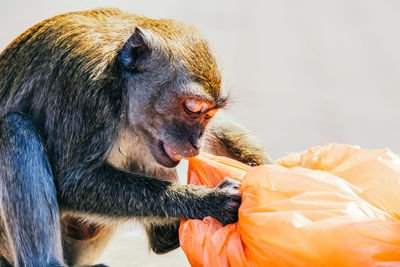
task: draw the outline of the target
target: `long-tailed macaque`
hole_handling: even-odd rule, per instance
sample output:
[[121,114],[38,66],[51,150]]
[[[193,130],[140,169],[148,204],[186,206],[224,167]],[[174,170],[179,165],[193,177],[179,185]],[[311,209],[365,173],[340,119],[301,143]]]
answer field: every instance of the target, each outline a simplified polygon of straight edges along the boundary
[[172,20],[156,20],[130,14],[114,9],[98,9],[89,11],[68,13],[43,21],[22,34],[5,49],[0,57],[0,265],[28,267],[91,265],[101,253],[117,225],[130,220],[137,220],[143,223],[148,234],[150,247],[155,253],[164,253],[179,246],[178,231],[179,219],[201,219],[210,215],[226,225],[235,222],[241,199],[236,182],[228,179],[213,189],[197,186],[177,184],[176,166],[182,158],[196,156],[201,149],[219,155],[227,156],[252,165],[263,164],[270,161],[264,150],[247,131],[235,123],[219,118],[219,111],[227,104],[227,94],[221,87],[221,75],[206,41],[195,28]]

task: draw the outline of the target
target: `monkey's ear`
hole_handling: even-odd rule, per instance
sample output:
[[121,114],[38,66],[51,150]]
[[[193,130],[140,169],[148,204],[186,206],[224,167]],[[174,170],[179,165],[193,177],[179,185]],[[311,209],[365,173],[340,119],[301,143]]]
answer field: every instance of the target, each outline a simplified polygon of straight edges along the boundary
[[144,69],[144,62],[146,58],[147,58],[151,51],[149,47],[148,42],[142,30],[138,27],[136,27],[134,33],[130,37],[125,43],[121,51],[119,59],[122,66],[125,70],[135,73],[142,72]]

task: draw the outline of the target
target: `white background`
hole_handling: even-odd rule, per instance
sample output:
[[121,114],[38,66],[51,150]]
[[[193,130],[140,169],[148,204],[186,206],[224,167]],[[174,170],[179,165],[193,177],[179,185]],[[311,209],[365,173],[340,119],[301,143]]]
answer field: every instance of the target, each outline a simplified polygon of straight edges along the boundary
[[[133,0],[119,1],[94,1],[78,0],[64,1],[44,0],[30,1],[0,0],[0,50],[4,49],[11,41],[26,29],[46,18],[69,11],[105,6],[111,6],[155,18],[173,18],[197,26],[207,37],[223,69],[225,85],[231,92],[234,100],[229,109],[231,115],[254,132],[275,158],[283,156],[288,152],[303,150],[311,146],[335,142],[361,145],[371,149],[388,147],[400,154],[400,0],[314,0],[216,1],[203,0],[199,1],[137,1]],[[115,266],[122,266],[122,260],[130,259],[124,266],[133,266],[136,261],[139,265],[168,266],[169,261],[174,265],[185,262],[183,256],[174,254],[161,257],[139,256],[145,250],[144,237],[140,234],[136,237],[120,236],[134,241],[119,241],[113,244],[114,256],[125,249],[128,255],[114,258]],[[132,242],[132,248],[126,247]]]

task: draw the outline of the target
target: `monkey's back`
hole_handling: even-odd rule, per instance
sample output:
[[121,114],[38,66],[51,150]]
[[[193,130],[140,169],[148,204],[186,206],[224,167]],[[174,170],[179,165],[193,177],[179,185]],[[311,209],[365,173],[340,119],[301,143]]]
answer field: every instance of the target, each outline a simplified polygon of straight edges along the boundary
[[111,75],[111,73],[105,73],[107,67],[113,64],[118,50],[134,30],[134,26],[138,24],[144,18],[124,13],[117,9],[99,9],[90,11],[68,13],[51,18],[36,25],[24,32],[5,49],[0,56],[0,101],[3,113],[13,109],[6,104],[12,102],[21,102],[20,95],[24,95],[31,90],[41,91],[60,89],[52,83],[58,80],[69,81],[87,79],[92,80],[105,78],[101,75]]
[[[0,115],[15,112],[26,114],[36,125],[47,146],[50,158],[57,162],[63,161],[70,162],[69,155],[84,152],[80,151],[71,152],[75,148],[81,146],[85,148],[90,146],[90,133],[97,131],[105,136],[112,136],[111,132],[116,130],[118,118],[121,113],[123,102],[123,88],[121,79],[117,79],[119,69],[115,63],[120,48],[134,30],[135,26],[144,18],[122,12],[116,9],[99,9],[90,11],[75,12],[57,16],[44,21],[34,26],[22,34],[5,49],[0,56]],[[102,148],[94,148],[89,153],[99,150],[99,154],[104,153],[109,142]],[[110,132],[104,133],[99,129],[106,129]],[[108,129],[104,124],[109,121]]]
[[157,20],[126,13],[116,9],[97,9],[88,11],[68,13],[51,18],[34,26],[22,34],[5,49],[0,56],[0,116],[12,112],[18,112],[28,115],[38,129],[48,150],[49,157],[57,171],[68,167],[63,165],[66,161],[70,166],[85,160],[103,159],[114,139],[121,121],[121,115],[126,105],[126,87],[117,58],[124,44],[134,32],[136,26],[150,30],[160,48],[167,56],[173,54],[177,56],[179,62],[184,62],[186,68],[207,91],[219,92],[221,79],[213,57],[202,35],[193,27],[171,20]]

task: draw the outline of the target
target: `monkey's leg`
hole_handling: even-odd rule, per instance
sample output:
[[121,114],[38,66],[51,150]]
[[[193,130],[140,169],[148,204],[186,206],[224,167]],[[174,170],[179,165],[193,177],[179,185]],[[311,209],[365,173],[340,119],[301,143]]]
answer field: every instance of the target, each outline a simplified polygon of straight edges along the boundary
[[221,114],[217,113],[215,117],[211,122],[205,135],[205,142],[204,151],[205,151],[218,156],[225,156],[253,166],[254,165],[270,164],[274,162],[267,153],[266,149],[262,147],[256,138],[247,130],[242,126],[229,119]]
[[145,227],[148,237],[149,241],[149,245],[153,252],[160,254],[166,253],[179,247],[179,232],[178,234],[180,223],[180,219],[170,219],[172,220],[167,220],[163,223],[152,223],[145,225]]
[[103,252],[106,246],[112,237],[116,229],[118,224],[111,225],[104,223],[101,228],[100,232],[95,238],[87,240],[82,240],[82,238],[78,238],[78,240],[76,236],[71,236],[71,234],[67,228],[68,226],[65,224],[66,220],[65,216],[61,216],[61,222],[63,244],[64,258],[67,264],[72,265],[90,265],[97,261]]
[[[32,122],[24,116],[17,114],[11,114],[0,120],[0,214],[1,224],[4,228],[8,246],[2,245],[10,251],[6,254],[12,256],[5,259],[16,266],[27,267],[37,267],[64,266],[61,242],[60,222],[56,191],[51,169],[42,143]],[[7,266],[7,262],[3,260],[2,266]]]
[[45,153],[43,145],[34,126],[30,120],[18,114],[11,114],[1,120],[0,125],[0,216],[4,226],[9,247],[13,258],[7,260],[17,266],[63,266],[62,254],[57,197],[50,166]]

